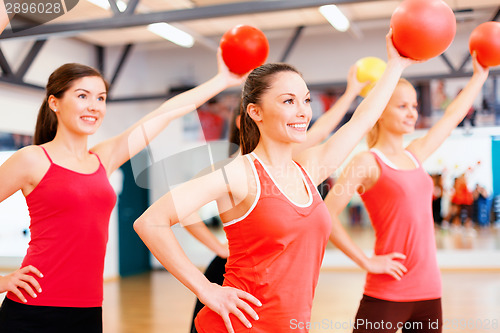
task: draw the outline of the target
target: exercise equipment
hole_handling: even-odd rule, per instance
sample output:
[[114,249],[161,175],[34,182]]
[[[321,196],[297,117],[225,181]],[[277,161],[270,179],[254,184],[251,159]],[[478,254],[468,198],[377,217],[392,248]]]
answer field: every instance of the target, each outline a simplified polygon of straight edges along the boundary
[[269,51],[269,46],[267,38],[262,31],[252,26],[246,25],[237,25],[225,33],[221,38],[220,45],[223,60],[231,72],[242,75],[261,65],[266,61]]
[[481,24],[474,29],[471,34],[469,40],[469,49],[471,54],[476,50],[478,62],[485,67],[500,66],[500,22],[489,21]]
[[390,25],[393,31],[392,37],[394,45],[401,55],[416,60],[426,60],[437,56],[444,52],[449,46],[453,40],[456,32],[456,19],[454,14],[450,7],[442,0],[404,0],[395,10],[392,15]]
[[380,78],[384,72],[386,67],[386,62],[380,58],[374,57],[365,57],[360,59],[356,62],[357,70],[356,74],[358,81],[362,82],[371,81],[368,85],[364,87],[360,93],[360,96],[365,97],[374,86],[375,84]]

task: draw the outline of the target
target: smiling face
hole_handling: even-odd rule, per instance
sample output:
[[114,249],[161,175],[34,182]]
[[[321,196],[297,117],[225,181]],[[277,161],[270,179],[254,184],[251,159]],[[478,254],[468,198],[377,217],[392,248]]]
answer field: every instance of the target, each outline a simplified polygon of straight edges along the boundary
[[379,120],[380,130],[385,130],[399,134],[406,134],[414,131],[416,122],[418,118],[418,113],[417,109],[418,105],[416,91],[410,83],[404,81],[399,83],[395,89],[393,94],[390,99],[385,110]]
[[66,91],[60,99],[50,95],[49,100],[50,108],[56,112],[59,126],[58,131],[62,127],[76,134],[83,134],[87,135],[94,134],[101,124],[106,112],[106,87],[102,78],[95,76],[88,76],[75,80]]
[[306,138],[306,133],[312,114],[310,103],[310,93],[302,77],[297,73],[289,71],[284,71],[275,74],[270,82],[270,87],[262,96],[260,103],[250,105],[249,109],[251,116],[257,124],[261,134],[282,142],[303,142]]

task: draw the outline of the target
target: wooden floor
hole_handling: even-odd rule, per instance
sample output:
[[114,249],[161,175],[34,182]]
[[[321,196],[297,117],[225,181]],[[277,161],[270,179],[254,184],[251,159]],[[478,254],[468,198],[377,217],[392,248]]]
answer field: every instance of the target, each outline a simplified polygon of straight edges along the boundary
[[[195,300],[194,296],[166,271],[156,271],[152,273],[122,279],[106,283],[104,289],[105,294],[104,309],[104,333],[188,333]],[[445,332],[461,333],[500,332],[500,271],[464,271],[460,272],[444,271],[442,275],[443,279],[443,305]],[[314,303],[311,322],[316,328],[311,329],[311,333],[330,332],[352,332],[347,327],[353,321],[362,292],[364,280],[364,273],[360,271],[322,271],[319,280]]]
[[[158,270],[151,273],[109,281],[104,284],[104,333],[188,333],[195,301],[195,296],[167,272],[163,270]],[[456,271],[442,270],[443,292],[444,333],[500,333],[500,269],[466,270]],[[338,333],[351,332],[350,325],[354,318],[362,293],[365,273],[357,269],[326,269],[321,272],[314,302],[311,321],[313,325],[311,333],[333,332]],[[444,250],[488,249],[498,251],[500,247],[500,228],[489,230],[478,230],[477,234],[471,236],[462,231],[438,230],[436,234],[438,248]],[[364,231],[360,233],[353,232],[356,242],[369,248],[373,246],[373,231]],[[1,301],[5,295],[0,295]]]

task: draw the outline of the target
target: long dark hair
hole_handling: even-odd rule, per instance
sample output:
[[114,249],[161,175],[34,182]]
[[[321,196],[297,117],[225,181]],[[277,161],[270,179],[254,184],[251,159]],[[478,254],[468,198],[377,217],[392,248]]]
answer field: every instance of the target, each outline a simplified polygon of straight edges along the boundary
[[240,143],[242,151],[242,154],[247,154],[253,151],[257,145],[260,139],[260,133],[256,124],[253,120],[247,113],[247,108],[249,104],[260,104],[262,95],[272,86],[272,79],[277,73],[284,72],[293,72],[301,75],[299,71],[289,64],[281,63],[268,63],[270,64],[265,64],[253,70],[248,76],[245,82],[242,92],[242,96],[240,106]]
[[57,98],[61,98],[65,92],[69,89],[74,81],[86,77],[99,77],[104,81],[106,88],[106,93],[108,90],[108,84],[99,71],[89,66],[75,63],[69,63],[57,68],[50,76],[46,88],[46,94],[43,102],[39,110],[33,140],[33,144],[40,145],[53,140],[57,131],[58,123],[56,115],[50,108],[48,102],[49,97],[52,95]]
[[231,156],[239,150],[240,144],[240,132],[239,127],[237,124],[237,119],[240,115],[241,104],[241,100],[240,103],[232,112],[232,114],[229,127],[229,135],[228,140],[229,138],[229,156]]

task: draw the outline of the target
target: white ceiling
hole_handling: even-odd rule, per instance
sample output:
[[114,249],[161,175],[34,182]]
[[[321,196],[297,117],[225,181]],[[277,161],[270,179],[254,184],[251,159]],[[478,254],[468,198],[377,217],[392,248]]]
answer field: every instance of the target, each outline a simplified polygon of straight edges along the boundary
[[[173,24],[193,34],[200,43],[205,39],[218,40],[223,33],[238,24],[247,24],[252,25],[262,30],[267,34],[286,32],[289,37],[291,32],[299,26],[312,27],[319,27],[324,26],[326,30],[332,28],[319,12],[317,8],[308,8],[304,9],[260,13],[249,13],[244,15],[178,22]],[[392,13],[401,1],[387,0],[338,5],[340,9],[350,18],[352,27],[349,32],[356,38],[362,38],[363,32],[371,29],[389,27],[389,21]],[[145,26],[137,27],[87,32],[83,32],[76,37],[91,43],[102,46],[107,46],[165,41],[147,30]],[[476,25],[492,19],[500,7],[499,0],[444,0],[455,11],[459,30],[461,24]],[[234,3],[244,2],[240,0],[140,0],[135,13],[146,13]],[[109,18],[113,16],[111,10],[105,10],[85,0],[80,0],[75,8],[51,23],[63,23]]]

